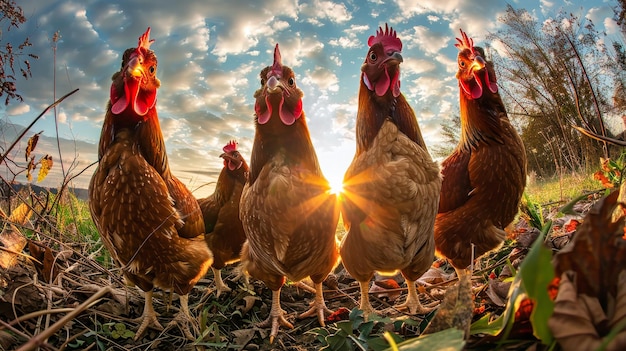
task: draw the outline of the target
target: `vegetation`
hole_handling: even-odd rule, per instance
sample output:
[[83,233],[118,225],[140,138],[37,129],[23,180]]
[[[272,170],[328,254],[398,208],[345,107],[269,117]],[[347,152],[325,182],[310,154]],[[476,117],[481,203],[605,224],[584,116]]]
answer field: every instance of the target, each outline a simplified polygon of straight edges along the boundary
[[[27,52],[29,47],[32,45],[28,36],[20,43],[13,43],[7,42],[0,49],[0,97],[5,97],[5,105],[8,105],[10,101],[14,100],[23,101],[23,97],[18,93],[18,89],[16,85],[16,77],[17,71],[25,79],[31,78],[30,63],[29,59],[38,59],[36,55]],[[2,37],[1,33],[5,30],[17,29],[19,25],[25,22],[26,18],[23,13],[22,9],[15,1],[3,0],[0,3],[0,42],[2,41]]]
[[[181,332],[167,325],[164,331],[150,330],[144,338],[133,342],[137,323],[131,318],[139,316],[143,305],[138,290],[125,286],[119,268],[102,245],[85,203],[66,189],[71,177],[66,174],[58,193],[32,191],[29,187],[17,192],[10,186],[15,179],[1,179],[5,195],[0,203],[0,267],[0,349],[93,350],[149,349],[342,350],[427,350],[445,346],[450,350],[475,350],[492,348],[554,350],[573,342],[549,324],[556,318],[586,317],[558,297],[560,273],[552,268],[554,260],[578,274],[578,282],[589,282],[588,295],[605,302],[606,294],[613,294],[619,277],[610,269],[602,269],[602,275],[576,268],[577,260],[586,267],[621,267],[613,260],[626,254],[623,242],[623,212],[619,212],[615,223],[607,217],[616,207],[615,193],[607,198],[611,189],[623,188],[626,152],[576,133],[569,125],[576,124],[601,135],[609,133],[603,119],[626,105],[623,74],[614,75],[615,92],[608,89],[597,66],[588,64],[591,57],[609,66],[612,58],[625,68],[626,54],[621,43],[613,43],[615,57],[591,45],[599,35],[590,23],[566,14],[540,27],[522,10],[510,8],[502,20],[509,27],[492,38],[506,42],[507,55],[493,51],[503,82],[513,114],[520,122],[533,169],[520,215],[502,248],[477,259],[473,281],[465,288],[449,277],[454,269],[436,260],[426,286],[420,286],[422,296],[443,302],[437,311],[425,316],[404,315],[393,309],[393,299],[405,294],[406,288],[385,288],[373,294],[374,307],[385,313],[366,322],[356,306],[359,290],[340,265],[325,283],[327,306],[336,311],[321,328],[315,319],[298,320],[293,330],[281,331],[274,346],[267,343],[267,330],[254,326],[268,315],[271,294],[261,283],[227,282],[234,290],[219,299],[206,290],[211,278],[201,280],[190,296],[191,310],[199,319],[197,340],[185,340]],[[577,331],[575,336],[592,335],[601,349],[611,350],[624,328],[623,319]],[[283,290],[284,307],[290,315],[305,310],[312,295],[290,283]],[[0,162],[10,166],[13,175],[34,172],[34,168],[19,165],[13,148],[31,127],[1,151]],[[52,166],[47,154],[35,162],[37,138],[31,137],[25,158],[40,167],[39,178]],[[175,312],[170,310],[171,294],[157,291],[159,320],[171,320]],[[15,78],[2,69],[0,79],[7,101],[20,98],[11,82]],[[23,23],[19,6],[3,1],[4,20],[13,18],[12,27]],[[459,123],[444,125],[444,135],[451,145],[457,144]],[[460,328],[455,318],[472,308],[469,299],[475,302],[469,315],[473,323],[469,329]],[[425,332],[435,318],[447,315],[452,318],[441,323],[442,329]],[[524,46],[526,35],[542,45],[528,48]],[[615,14],[624,28],[624,2]],[[434,153],[444,157],[451,149],[443,147]],[[336,235],[341,238],[346,232],[340,222]],[[66,98],[71,92],[46,109],[38,118]],[[589,212],[589,208],[598,201],[599,210]],[[574,306],[585,305],[577,302],[580,296],[573,296]],[[554,24],[569,23],[565,30]],[[513,59],[523,64],[512,67]],[[231,266],[224,273],[236,273]],[[28,63],[23,71],[29,74]]]

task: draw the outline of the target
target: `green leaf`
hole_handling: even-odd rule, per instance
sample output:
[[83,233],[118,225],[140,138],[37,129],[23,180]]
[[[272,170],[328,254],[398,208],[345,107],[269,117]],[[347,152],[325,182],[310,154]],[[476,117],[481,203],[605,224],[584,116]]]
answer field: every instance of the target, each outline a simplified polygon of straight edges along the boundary
[[[403,351],[421,351],[436,350],[457,351],[461,351],[465,344],[463,331],[459,330],[455,328],[451,328],[432,334],[425,335],[397,344],[398,350]],[[386,351],[392,351],[392,348],[387,348]]]
[[554,303],[550,298],[548,292],[548,287],[554,277],[554,271],[552,267],[552,252],[544,244],[544,239],[551,226],[551,223],[547,223],[539,238],[533,244],[528,254],[520,266],[520,274],[522,278],[522,286],[528,296],[535,304],[532,312],[530,318],[533,328],[533,334],[545,344],[549,345],[553,339],[552,333],[548,327],[548,319],[552,315],[554,308]]

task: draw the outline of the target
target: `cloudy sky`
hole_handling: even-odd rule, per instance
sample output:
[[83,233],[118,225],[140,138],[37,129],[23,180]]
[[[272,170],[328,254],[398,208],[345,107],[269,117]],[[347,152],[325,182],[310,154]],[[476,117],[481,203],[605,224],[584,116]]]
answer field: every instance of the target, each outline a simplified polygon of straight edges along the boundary
[[[73,181],[75,186],[86,188],[95,167],[83,170],[97,159],[97,144],[108,98],[112,74],[119,70],[122,52],[127,48],[136,46],[138,37],[150,26],[155,43],[151,46],[159,59],[158,76],[162,82],[157,104],[171,166],[175,174],[200,197],[211,193],[223,161],[217,157],[227,140],[236,139],[243,155],[249,160],[253,136],[253,92],[260,86],[259,71],[271,64],[274,45],[279,42],[284,64],[292,67],[297,75],[297,83],[304,93],[303,103],[314,145],[326,176],[332,181],[340,180],[354,153],[354,130],[360,67],[367,53],[367,38],[386,22],[395,28],[403,42],[402,91],[416,112],[426,142],[431,147],[440,142],[440,122],[458,115],[455,37],[461,27],[481,45],[488,33],[497,30],[499,17],[509,3],[516,8],[525,8],[540,20],[557,12],[562,7],[592,19],[600,29],[615,33],[611,7],[616,1],[480,0],[356,0],[344,2],[329,0],[300,1],[296,0],[229,1],[203,0],[175,1],[40,0],[19,2],[28,20],[18,30],[4,31],[0,40],[17,43],[27,35],[33,45],[30,51],[40,57],[31,61],[33,78],[17,83],[25,102],[0,107],[0,144],[4,150],[22,127],[28,125],[54,98],[55,75],[57,98],[76,88],[81,89],[57,108],[57,122],[65,173],[75,175],[85,171]],[[48,152],[56,164],[43,186],[58,187],[62,173],[59,161],[54,113],[49,113],[32,127],[33,133],[44,131],[36,152],[38,158]],[[55,32],[59,33],[55,63],[52,39]],[[23,143],[14,159],[23,162]],[[4,168],[2,176],[11,178]]]

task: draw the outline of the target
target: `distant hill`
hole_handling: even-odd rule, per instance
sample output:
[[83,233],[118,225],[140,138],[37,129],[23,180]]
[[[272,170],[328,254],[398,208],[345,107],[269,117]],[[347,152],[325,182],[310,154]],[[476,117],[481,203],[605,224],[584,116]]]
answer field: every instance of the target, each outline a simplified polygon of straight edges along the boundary
[[[86,201],[88,200],[88,189],[78,188],[67,188],[72,193],[79,199]],[[32,191],[36,193],[45,192],[49,191],[53,194],[57,194],[59,189],[55,188],[48,188],[39,186],[34,184],[29,184]],[[17,192],[26,187],[28,187],[28,184],[16,183],[12,184],[12,186],[15,192]],[[3,198],[8,194],[7,184],[3,184],[0,188],[0,192]]]

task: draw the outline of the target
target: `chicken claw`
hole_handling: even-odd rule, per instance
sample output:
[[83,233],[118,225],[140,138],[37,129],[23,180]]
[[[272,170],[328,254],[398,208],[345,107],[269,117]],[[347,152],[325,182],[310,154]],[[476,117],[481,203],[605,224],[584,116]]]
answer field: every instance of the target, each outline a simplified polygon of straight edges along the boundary
[[144,310],[142,316],[136,319],[137,322],[142,321],[135,335],[134,340],[137,341],[142,335],[149,326],[151,326],[159,330],[164,330],[163,326],[159,323],[158,319],[153,307],[152,300],[153,293],[150,289],[150,291],[145,292],[145,305]]
[[211,267],[212,270],[214,275],[214,280],[216,287],[216,299],[217,297],[218,299],[222,292],[230,292],[233,290],[228,286],[226,285],[222,279],[221,274],[221,270],[214,267]]
[[420,302],[415,285],[415,281],[411,281],[407,280],[406,282],[408,287],[408,295],[406,301],[402,304],[395,306],[395,309],[400,310],[408,309],[410,314],[426,314],[432,311],[435,307],[439,305],[439,300],[425,306],[423,306]]
[[270,344],[272,344],[278,332],[280,326],[282,326],[291,329],[295,328],[290,322],[286,320],[284,316],[285,312],[280,306],[280,289],[276,291],[272,291],[272,304],[269,317],[264,321],[257,324],[258,327],[263,328],[269,327],[271,324],[270,340]]
[[190,330],[189,325],[193,325],[192,326],[196,335],[199,334],[199,327],[197,322],[191,315],[188,305],[188,295],[180,295],[180,301],[181,307],[179,312],[175,316],[172,320],[167,326],[169,328],[173,326],[178,326],[188,340],[194,340],[196,339]]
[[323,296],[322,287],[322,283],[316,283],[315,286],[315,300],[311,304],[311,308],[305,312],[299,315],[299,319],[305,318],[313,316],[317,314],[318,319],[320,326],[325,327],[325,313],[331,314],[334,312],[328,308],[325,304]]

